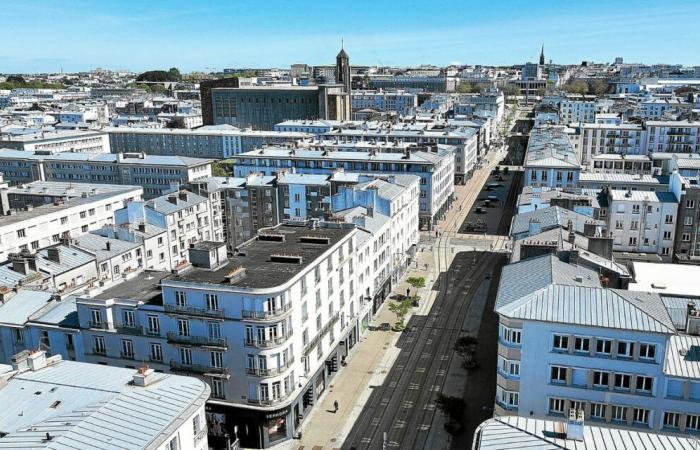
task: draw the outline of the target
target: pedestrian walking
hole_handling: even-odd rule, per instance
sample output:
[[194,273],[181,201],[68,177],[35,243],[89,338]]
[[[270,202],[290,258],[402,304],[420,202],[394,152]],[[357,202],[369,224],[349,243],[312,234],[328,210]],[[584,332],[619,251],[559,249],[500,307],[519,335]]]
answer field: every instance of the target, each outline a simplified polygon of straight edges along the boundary
[[334,403],[334,413],[337,413],[339,408],[339,404],[337,400],[335,400]]

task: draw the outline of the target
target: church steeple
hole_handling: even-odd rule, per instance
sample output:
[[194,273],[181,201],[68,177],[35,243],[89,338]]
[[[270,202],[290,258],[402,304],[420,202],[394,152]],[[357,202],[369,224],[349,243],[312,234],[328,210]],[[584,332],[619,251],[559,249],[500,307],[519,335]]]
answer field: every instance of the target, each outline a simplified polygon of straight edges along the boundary
[[545,65],[544,47],[544,46],[542,43],[541,51],[539,59],[539,65]]

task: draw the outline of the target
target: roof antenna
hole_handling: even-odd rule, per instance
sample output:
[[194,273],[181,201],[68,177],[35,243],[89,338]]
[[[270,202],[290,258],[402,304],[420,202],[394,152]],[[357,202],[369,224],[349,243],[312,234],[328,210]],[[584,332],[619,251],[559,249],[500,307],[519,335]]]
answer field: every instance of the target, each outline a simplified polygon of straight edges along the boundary
[[341,49],[344,49],[344,40],[341,36]]

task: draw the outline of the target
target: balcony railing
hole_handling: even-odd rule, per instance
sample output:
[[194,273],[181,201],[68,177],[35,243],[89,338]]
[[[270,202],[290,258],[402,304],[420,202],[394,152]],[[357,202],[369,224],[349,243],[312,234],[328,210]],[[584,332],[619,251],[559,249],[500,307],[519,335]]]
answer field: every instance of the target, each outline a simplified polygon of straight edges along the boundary
[[136,324],[127,325],[121,324],[116,326],[117,331],[122,334],[141,335],[145,334],[144,333],[143,327],[135,325]]
[[165,304],[164,307],[165,312],[169,314],[178,314],[199,316],[219,318],[224,318],[224,310],[210,310],[205,308],[201,308],[186,306],[180,306],[168,304]]
[[304,346],[303,353],[304,355],[308,355],[311,351],[318,343],[331,329],[334,325],[339,319],[339,314],[340,313],[336,312],[325,325],[322,329],[309,343]]
[[174,332],[167,332],[167,340],[170,342],[201,346],[216,347],[227,348],[228,344],[226,338],[216,338],[205,336],[181,335]]
[[290,330],[286,335],[280,336],[273,339],[257,340],[259,339],[244,339],[244,345],[248,347],[264,348],[268,348],[278,346],[286,342],[294,333]]
[[295,359],[291,358],[286,364],[277,368],[262,369],[258,368],[246,368],[246,374],[258,377],[267,377],[276,376],[282,373],[291,367]]
[[197,374],[209,376],[227,376],[231,373],[228,368],[220,367],[214,367],[197,364],[186,364],[170,360],[170,371],[191,374]]
[[106,330],[111,329],[112,327],[110,323],[105,321],[101,321],[97,322],[98,321],[90,321],[89,324],[89,328],[103,329]]
[[284,315],[286,313],[291,310],[291,302],[286,304],[279,308],[269,311],[242,310],[242,315],[243,319],[258,320],[267,320],[277,318]]
[[290,397],[293,391],[289,391],[291,392],[281,395],[280,397],[267,399],[248,399],[249,403],[262,406],[271,406],[283,402]]

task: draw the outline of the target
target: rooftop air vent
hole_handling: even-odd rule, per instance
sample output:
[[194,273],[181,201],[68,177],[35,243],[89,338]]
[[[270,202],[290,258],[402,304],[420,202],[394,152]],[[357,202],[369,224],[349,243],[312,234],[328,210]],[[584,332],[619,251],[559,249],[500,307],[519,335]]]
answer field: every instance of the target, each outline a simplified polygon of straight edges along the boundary
[[257,238],[259,242],[260,241],[285,242],[285,236],[281,234],[259,234]]
[[324,236],[302,236],[298,239],[300,243],[321,244],[326,245],[330,244],[330,237]]
[[292,264],[301,264],[303,260],[302,255],[284,254],[272,254],[270,257],[270,261],[272,262]]

